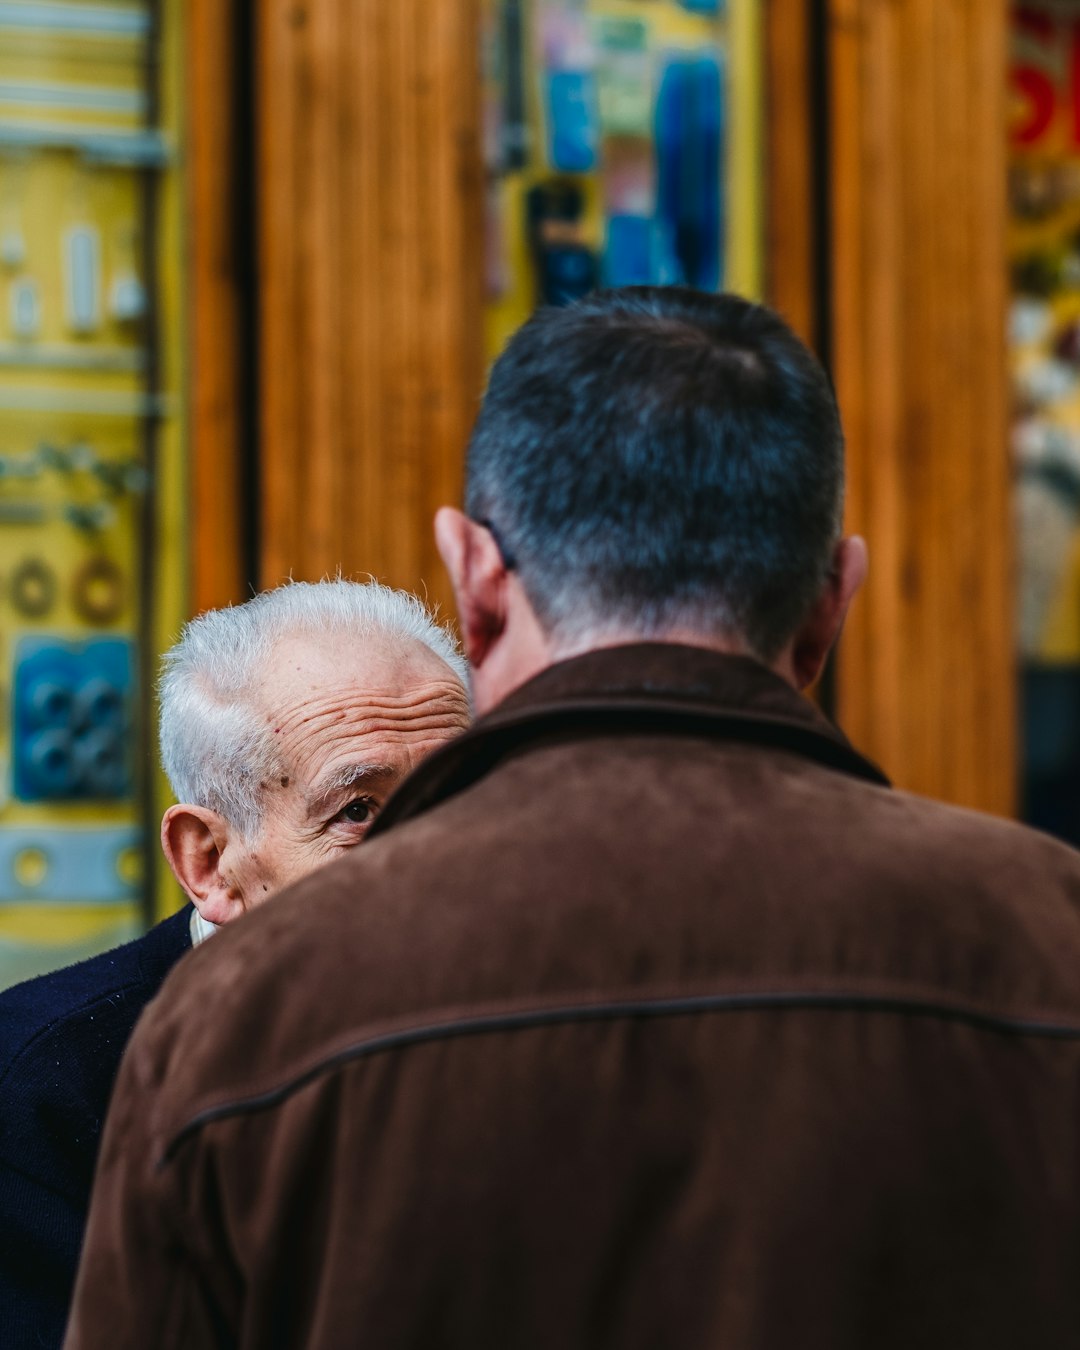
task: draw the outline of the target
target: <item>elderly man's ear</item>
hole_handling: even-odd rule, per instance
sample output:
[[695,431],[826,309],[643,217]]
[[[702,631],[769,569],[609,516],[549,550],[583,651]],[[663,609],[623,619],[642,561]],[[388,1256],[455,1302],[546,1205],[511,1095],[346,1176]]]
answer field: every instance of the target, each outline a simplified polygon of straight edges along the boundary
[[222,924],[242,914],[246,908],[242,891],[229,875],[230,845],[235,849],[235,829],[218,813],[210,809],[188,804],[177,804],[168,809],[162,819],[161,832],[162,850],[177,881],[205,920],[214,924]]

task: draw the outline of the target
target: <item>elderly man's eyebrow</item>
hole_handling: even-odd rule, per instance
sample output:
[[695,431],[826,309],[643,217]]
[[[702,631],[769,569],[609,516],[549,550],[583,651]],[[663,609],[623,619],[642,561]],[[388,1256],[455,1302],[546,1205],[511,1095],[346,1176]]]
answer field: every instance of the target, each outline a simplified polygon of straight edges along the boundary
[[348,789],[360,785],[375,785],[399,772],[393,766],[382,763],[363,762],[344,767],[318,781],[308,795],[309,810],[313,813]]

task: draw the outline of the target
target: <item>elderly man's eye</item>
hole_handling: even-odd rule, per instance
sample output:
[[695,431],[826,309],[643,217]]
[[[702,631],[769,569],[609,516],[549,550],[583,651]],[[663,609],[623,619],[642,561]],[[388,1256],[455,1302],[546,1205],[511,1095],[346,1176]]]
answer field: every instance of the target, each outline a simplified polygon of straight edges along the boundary
[[375,806],[372,800],[368,798],[358,798],[349,802],[339,813],[339,818],[351,823],[364,824],[369,822],[373,819],[375,812]]

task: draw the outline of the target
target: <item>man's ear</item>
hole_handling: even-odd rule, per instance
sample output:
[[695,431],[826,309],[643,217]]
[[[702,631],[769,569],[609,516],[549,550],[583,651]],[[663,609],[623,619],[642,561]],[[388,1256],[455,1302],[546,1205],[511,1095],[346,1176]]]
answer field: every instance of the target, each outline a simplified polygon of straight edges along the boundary
[[804,689],[813,684],[820,674],[827,656],[840,634],[850,604],[865,580],[868,566],[868,555],[865,541],[858,535],[839,541],[834,551],[831,568],[824,587],[817,601],[795,636],[791,650],[791,665],[797,688]]
[[479,670],[507,624],[509,573],[495,538],[489,529],[452,507],[441,507],[436,514],[434,524],[437,547],[450,576],[456,600],[466,658],[474,671]]
[[177,804],[169,808],[163,816],[161,828],[161,846],[166,859],[177,881],[204,919],[214,924],[221,924],[239,916],[245,909],[242,893],[222,871],[222,862],[234,830],[220,814],[210,809],[188,804]]

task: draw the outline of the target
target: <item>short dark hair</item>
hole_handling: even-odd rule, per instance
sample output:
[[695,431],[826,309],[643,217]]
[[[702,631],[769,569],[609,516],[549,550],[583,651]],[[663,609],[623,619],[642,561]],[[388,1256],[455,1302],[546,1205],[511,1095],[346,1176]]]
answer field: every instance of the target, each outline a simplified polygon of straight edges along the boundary
[[731,294],[713,295],[675,287],[629,287],[595,293],[570,307],[541,309],[515,334],[493,368],[468,451],[465,505],[470,516],[491,526],[546,631],[559,638],[576,638],[619,629],[654,637],[676,628],[740,636],[758,656],[771,661],[794,634],[823,586],[839,532],[843,489],[843,439],[836,402],[827,377],[814,357],[773,311]]

